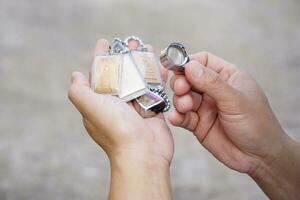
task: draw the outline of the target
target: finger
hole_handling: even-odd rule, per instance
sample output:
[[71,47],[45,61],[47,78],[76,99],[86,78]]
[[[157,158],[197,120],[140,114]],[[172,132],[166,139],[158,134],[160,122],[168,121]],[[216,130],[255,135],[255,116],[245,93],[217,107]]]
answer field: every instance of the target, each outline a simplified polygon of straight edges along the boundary
[[174,107],[177,108],[175,109],[181,113],[186,113],[191,110],[192,110],[193,104],[192,99],[190,95],[186,94],[187,95],[179,96],[174,95],[173,97],[173,101]]
[[146,44],[145,47],[149,53],[150,52],[155,53],[155,51],[152,45],[148,44]]
[[216,72],[210,69],[205,67],[198,62],[196,61],[191,61],[186,65],[185,72],[186,78],[193,87],[195,89],[199,92],[203,92],[207,94],[215,100],[217,104],[221,104],[226,105],[224,104],[235,102],[233,101],[239,100],[239,95],[238,91],[234,89],[228,84],[223,80],[220,77]]
[[169,121],[172,125],[184,128],[192,132],[196,129],[199,118],[196,112],[191,111],[185,114],[179,113],[178,111],[174,110],[169,114],[168,119]]
[[188,82],[184,75],[173,75],[170,82],[170,86],[172,90],[173,90],[176,95],[183,95],[190,91],[191,90],[191,86]]
[[81,84],[88,87],[90,86],[89,83],[89,82],[82,73],[76,71],[72,73],[71,78],[71,83],[74,84]]
[[160,64],[160,71],[163,84],[163,86],[164,88],[168,79],[168,75],[169,71]]
[[128,46],[126,46],[130,49],[128,50],[134,50],[138,49],[138,48],[140,45],[138,41],[134,40],[130,40],[128,43]]
[[180,126],[184,120],[185,118],[185,114],[183,114],[177,111],[178,110],[174,110],[170,112],[168,116],[168,119],[171,124],[175,126]]
[[215,55],[208,52],[203,51],[189,56],[190,59],[193,60],[197,61],[204,66],[209,68],[217,73],[228,72],[229,74],[229,75],[235,72],[236,71],[236,67],[232,64],[225,60]]
[[127,114],[131,112],[129,112],[130,107],[126,103],[122,101],[118,98],[110,95],[100,94],[95,93],[88,85],[87,79],[79,72],[75,72],[72,77],[73,81],[68,94],[70,100],[77,109],[84,117],[90,119],[88,120],[93,121],[96,123],[100,123],[99,119],[101,119],[101,126],[109,126],[111,122],[111,119],[115,119],[116,121],[121,118]]
[[180,112],[182,113],[186,113],[189,111],[197,111],[199,108],[201,104],[202,100],[202,96],[196,92],[190,91],[190,92],[182,96],[180,96],[174,95],[173,100],[174,107]]
[[198,114],[200,117],[197,127],[194,134],[196,135],[200,142],[204,140],[209,131],[215,122],[215,121],[217,117],[217,109],[215,103],[212,98],[207,95],[204,95],[199,109],[198,110]]
[[184,75],[184,71],[173,71],[172,70],[173,74],[178,75]]
[[94,99],[92,98],[95,94],[91,89],[88,81],[82,73],[78,72],[73,72],[71,79],[72,84],[69,90],[68,96],[70,100],[74,105],[81,113],[81,114],[85,115],[91,111],[92,109],[90,105],[92,105],[88,101]]
[[90,67],[89,71],[88,75],[89,73],[88,77],[90,78],[88,80],[90,85],[92,85],[92,67]]
[[192,91],[190,91],[189,94],[189,96],[190,94],[193,101],[193,105],[192,109],[193,111],[197,111],[200,107],[202,103],[203,99],[202,95],[196,92]]
[[94,53],[95,56],[99,55],[103,55],[107,53],[109,49],[109,41],[105,39],[99,39],[97,42]]

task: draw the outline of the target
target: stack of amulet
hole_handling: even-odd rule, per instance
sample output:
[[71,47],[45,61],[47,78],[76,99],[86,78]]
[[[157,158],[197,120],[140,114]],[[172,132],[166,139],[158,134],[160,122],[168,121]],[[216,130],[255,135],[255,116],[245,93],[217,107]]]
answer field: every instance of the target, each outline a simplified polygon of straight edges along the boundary
[[[109,51],[106,55],[96,55],[94,61],[92,69],[91,84],[93,90],[98,93],[114,95],[126,102],[134,100],[146,111],[152,111],[156,113],[165,112],[169,110],[170,106],[170,102],[163,88],[160,70],[160,60],[164,61],[168,60],[168,62],[173,59],[177,59],[174,64],[177,64],[181,58],[175,55],[171,48],[170,48],[164,52],[170,52],[165,55],[161,54],[160,59],[152,52],[147,51],[141,39],[135,36],[131,36],[123,40],[116,38],[112,41]],[[130,50],[128,46],[131,41],[134,41],[138,43],[138,48],[134,50]]]

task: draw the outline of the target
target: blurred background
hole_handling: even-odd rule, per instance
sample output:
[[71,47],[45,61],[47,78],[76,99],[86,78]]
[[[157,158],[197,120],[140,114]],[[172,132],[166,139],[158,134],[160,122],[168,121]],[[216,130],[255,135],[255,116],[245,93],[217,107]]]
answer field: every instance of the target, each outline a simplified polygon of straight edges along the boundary
[[[79,70],[87,74],[93,58],[93,51],[97,39],[118,37],[123,38],[130,35],[137,35],[144,39],[144,43],[150,43],[159,51],[172,41],[183,42],[190,52],[205,50],[210,51],[234,63],[254,76],[264,89],[274,110],[288,134],[300,140],[300,23],[300,0],[230,0],[224,1],[208,0],[172,1],[150,0],[61,0],[57,1],[41,0],[0,0],[0,200],[7,200],[63,200],[67,199],[78,200],[106,199],[109,186],[109,167],[107,158],[100,148],[89,138],[82,125],[80,116],[69,102],[67,96],[71,71]],[[181,129],[172,127],[176,148],[172,169],[172,183],[174,198],[178,200],[193,199],[233,200],[268,199],[248,176],[230,170],[218,162],[205,150],[199,144],[192,135]]]

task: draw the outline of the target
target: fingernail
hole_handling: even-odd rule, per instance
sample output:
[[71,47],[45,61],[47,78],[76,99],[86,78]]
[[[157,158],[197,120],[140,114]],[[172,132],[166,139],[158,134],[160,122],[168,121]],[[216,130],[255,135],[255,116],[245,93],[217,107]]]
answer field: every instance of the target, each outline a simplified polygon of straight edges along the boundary
[[201,77],[203,73],[203,69],[199,66],[193,65],[190,70],[191,70],[191,74],[192,78],[196,79],[200,77],[200,75]]

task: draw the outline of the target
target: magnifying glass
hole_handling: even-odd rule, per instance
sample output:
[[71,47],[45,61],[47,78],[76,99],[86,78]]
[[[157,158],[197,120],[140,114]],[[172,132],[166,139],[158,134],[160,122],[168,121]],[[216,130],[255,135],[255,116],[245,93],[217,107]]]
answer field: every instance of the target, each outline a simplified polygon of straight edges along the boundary
[[187,52],[185,48],[182,44],[175,42],[173,43],[171,43],[167,48],[162,51],[161,52],[160,56],[160,60],[163,66],[169,70],[176,71],[184,71],[184,66],[188,61],[189,63],[189,57]]

